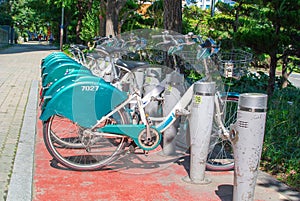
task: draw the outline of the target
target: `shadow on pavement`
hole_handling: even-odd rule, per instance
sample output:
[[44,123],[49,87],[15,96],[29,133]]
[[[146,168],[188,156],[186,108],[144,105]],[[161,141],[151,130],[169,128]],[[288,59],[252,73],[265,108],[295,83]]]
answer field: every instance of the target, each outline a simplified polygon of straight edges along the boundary
[[[156,153],[148,156],[143,154],[135,153],[125,154],[115,161],[97,171],[106,171],[121,172],[129,174],[147,174],[156,172],[169,167],[174,164],[178,165],[183,166],[187,173],[189,174],[187,159],[189,161],[188,156],[184,156],[180,154],[172,156],[165,156],[159,153]],[[50,166],[53,168],[66,171],[73,171],[61,165],[53,158],[50,162]]]
[[226,184],[224,185],[219,185],[217,190],[215,191],[216,195],[221,199],[219,200],[226,201],[230,201],[232,200],[233,190],[233,185],[230,185]]
[[296,191],[297,190],[292,189],[288,186],[283,183],[280,182],[266,173],[262,172],[260,172],[258,179],[262,181],[256,185],[266,188],[271,188],[289,197],[290,198],[282,201],[286,201],[291,200],[299,201],[300,199],[300,192]]
[[59,50],[59,48],[51,44],[47,44],[49,43],[45,41],[41,42],[34,41],[30,41],[22,44],[17,44],[11,45],[7,47],[0,49],[0,54],[10,54],[27,52],[36,51],[55,50]]

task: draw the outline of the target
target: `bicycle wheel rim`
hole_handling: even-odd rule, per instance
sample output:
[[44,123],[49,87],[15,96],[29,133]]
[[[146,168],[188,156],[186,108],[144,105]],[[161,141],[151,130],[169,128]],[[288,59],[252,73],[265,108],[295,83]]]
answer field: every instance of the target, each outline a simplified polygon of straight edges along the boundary
[[[53,128],[52,123],[53,116],[48,121],[44,123],[44,141],[47,148],[49,152],[57,162],[68,168],[73,170],[84,171],[98,170],[109,164],[118,158],[123,151],[126,139],[127,137],[123,136],[112,138],[107,138],[103,137],[99,138],[95,138],[95,143],[90,148],[92,149],[88,150],[86,148],[82,143],[82,148],[66,146],[62,146],[58,143],[57,143],[53,137]],[[116,113],[119,117],[117,123],[121,123],[123,124],[128,122],[127,116],[125,115],[123,110]],[[57,134],[59,132],[59,128],[63,127],[63,123],[60,127],[57,124],[55,133]]]
[[[209,148],[209,152],[207,161],[206,166],[208,170],[219,171],[228,171],[233,169],[234,167],[234,161],[232,144],[231,144],[230,140],[225,138],[222,134],[220,135],[218,131],[220,129],[216,128],[212,133],[211,140]],[[223,117],[222,117],[224,125],[227,129],[230,129],[230,125],[234,123],[235,123],[238,104],[238,96],[230,97],[225,96],[221,98],[225,101],[224,107],[222,109]],[[217,127],[215,122],[214,125]]]
[[57,145],[60,145],[61,147],[78,148],[82,148],[84,147],[79,138],[78,135],[73,135],[76,134],[76,131],[72,131],[71,129],[78,129],[78,127],[72,121],[68,119],[58,115],[54,115],[51,120],[52,121],[51,125],[55,124],[52,122],[58,121],[61,123],[63,122],[64,126],[65,124],[63,132],[56,133],[54,132],[55,128],[53,130],[50,125],[50,128],[53,140],[51,141],[55,141]]

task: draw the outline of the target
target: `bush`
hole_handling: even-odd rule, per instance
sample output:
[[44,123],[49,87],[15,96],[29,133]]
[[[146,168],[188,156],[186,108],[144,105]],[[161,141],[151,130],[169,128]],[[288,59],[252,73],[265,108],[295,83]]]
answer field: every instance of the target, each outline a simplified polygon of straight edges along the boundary
[[300,89],[288,87],[281,90],[276,90],[268,103],[268,108],[266,126],[265,139],[262,157],[262,167],[266,170],[275,175],[280,179],[296,189],[300,190],[300,165],[299,161],[300,157],[300,112],[299,108],[300,98]]
[[[242,76],[239,80],[237,80],[230,78],[225,79],[225,84],[229,91],[232,91],[242,93],[266,93],[268,84],[269,76],[265,73],[260,71],[256,73],[250,73],[250,72],[246,75]],[[281,81],[280,77],[276,77],[276,84],[275,88],[280,88],[281,86]]]

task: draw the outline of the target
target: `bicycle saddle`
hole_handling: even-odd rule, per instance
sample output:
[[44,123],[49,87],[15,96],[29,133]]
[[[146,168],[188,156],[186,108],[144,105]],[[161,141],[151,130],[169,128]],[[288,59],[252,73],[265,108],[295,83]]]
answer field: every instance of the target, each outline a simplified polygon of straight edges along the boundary
[[99,51],[103,53],[104,52],[108,55],[112,55],[118,53],[125,53],[129,50],[127,50],[123,48],[115,47],[108,47],[96,46],[95,51]]
[[82,51],[83,50],[88,49],[88,46],[87,46],[80,44],[73,44],[72,43],[71,48],[75,48],[76,49],[77,48]]
[[91,57],[97,60],[98,59],[103,58],[103,56],[97,53],[93,52],[91,53],[87,53],[87,57]]
[[148,65],[148,62],[136,61],[132,61],[120,59],[119,58],[116,62],[116,64],[126,68],[130,70],[132,70],[136,68],[141,67],[145,65]]

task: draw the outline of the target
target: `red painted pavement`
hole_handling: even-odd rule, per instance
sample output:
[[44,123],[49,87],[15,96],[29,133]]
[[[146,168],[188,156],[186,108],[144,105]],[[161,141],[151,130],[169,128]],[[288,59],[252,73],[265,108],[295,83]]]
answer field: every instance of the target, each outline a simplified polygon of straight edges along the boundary
[[[120,200],[124,201],[129,200],[143,200],[147,201],[158,200],[183,200],[187,201],[191,200],[221,200],[216,193],[217,186],[205,185],[210,187],[211,191],[200,186],[186,183],[182,179],[188,174],[183,165],[176,164],[173,160],[166,160],[159,164],[154,165],[143,160],[143,155],[138,159],[129,156],[121,159],[129,163],[120,163],[117,165],[112,165],[111,169],[95,171],[85,172],[74,171],[68,170],[61,166],[51,164],[52,158],[48,152],[44,144],[42,134],[42,123],[38,120],[37,127],[37,132],[35,152],[34,188],[33,197],[33,201],[50,200],[57,201],[62,200],[66,201],[71,200],[104,200],[115,201]],[[220,175],[229,173],[211,173],[210,174]]]

